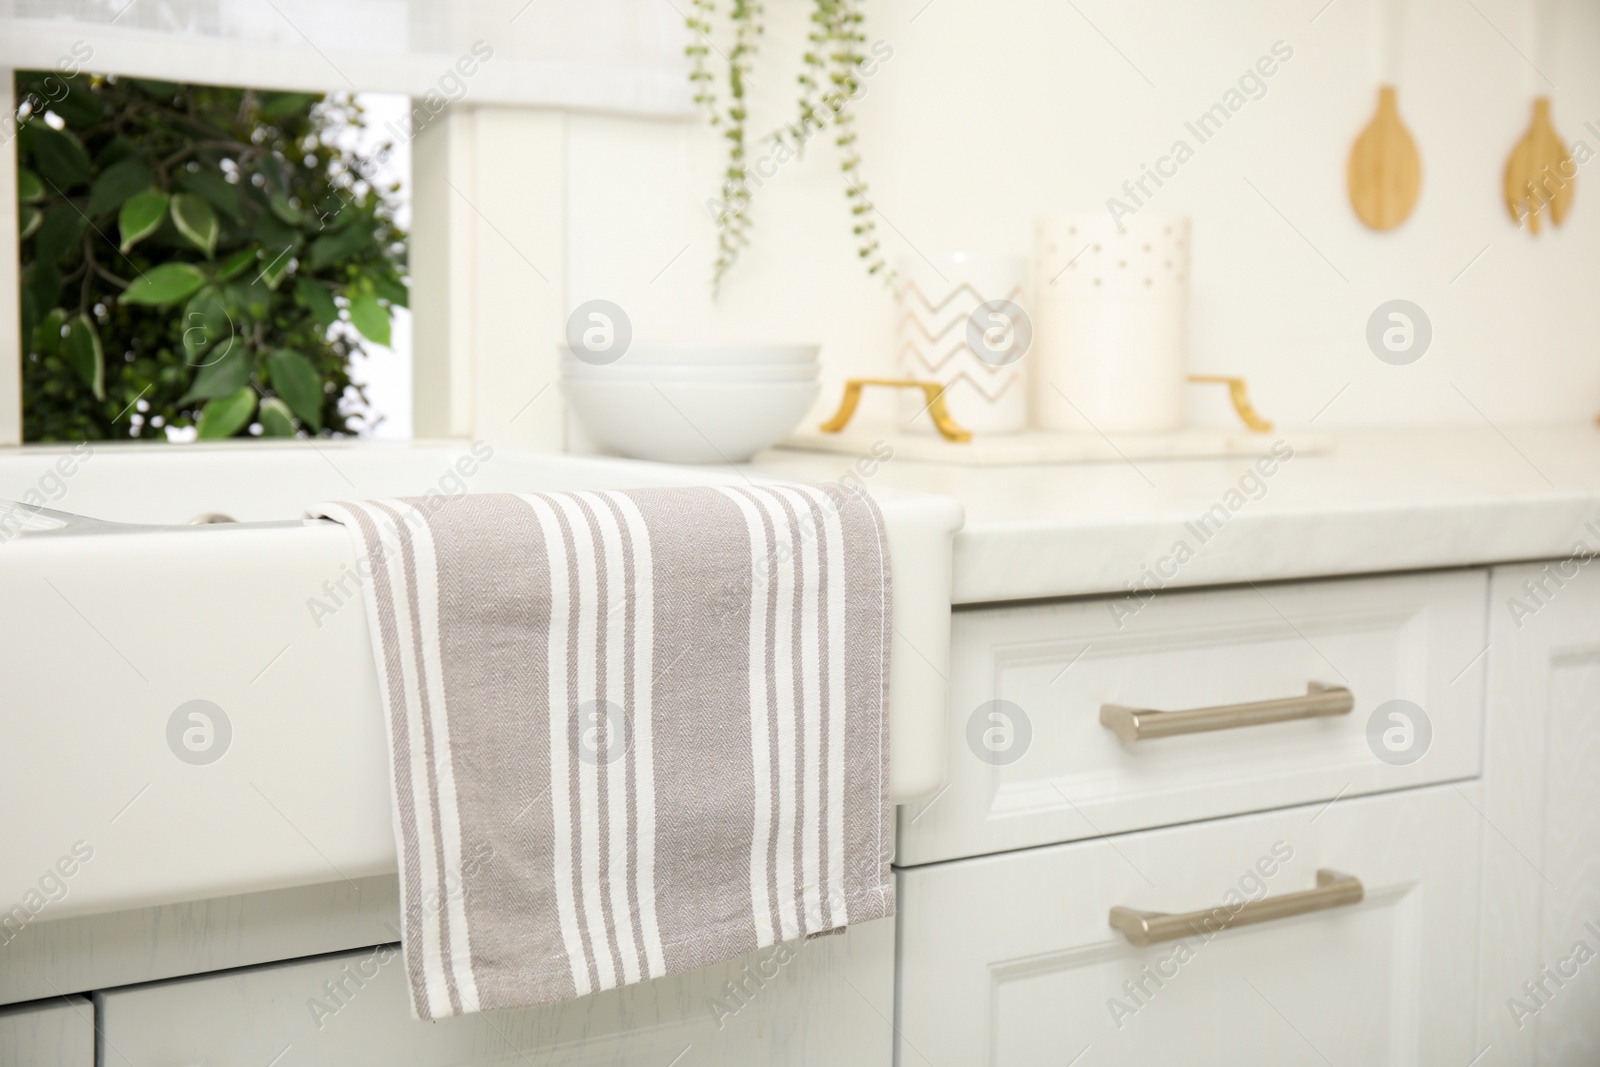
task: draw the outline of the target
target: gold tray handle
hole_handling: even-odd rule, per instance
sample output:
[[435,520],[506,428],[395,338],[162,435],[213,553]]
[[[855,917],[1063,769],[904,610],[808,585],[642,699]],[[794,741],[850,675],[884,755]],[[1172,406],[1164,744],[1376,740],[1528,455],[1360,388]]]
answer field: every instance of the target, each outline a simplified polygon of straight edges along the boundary
[[1205,383],[1226,384],[1234,410],[1245,426],[1253,432],[1266,433],[1273,429],[1274,424],[1260,415],[1253,406],[1250,399],[1246,381],[1243,377],[1208,375],[1188,375],[1188,381],[1192,383]]
[[[963,443],[972,441],[972,433],[959,425],[950,414],[943,398],[944,387],[936,382],[911,379],[853,378],[847,380],[840,406],[831,418],[820,424],[819,429],[829,433],[842,432],[853,417],[859,405],[863,389],[867,386],[920,389],[927,400],[927,410],[941,436],[946,440]],[[1260,415],[1251,403],[1246,380],[1240,377],[1209,375],[1189,375],[1188,382],[1200,384],[1224,384],[1228,386],[1230,398],[1236,413],[1247,428],[1254,432],[1265,433],[1273,429],[1274,424]]]
[[944,387],[937,382],[908,379],[865,378],[847,379],[841,404],[833,416],[818,427],[824,432],[838,433],[846,427],[858,408],[864,386],[874,386],[921,389],[927,400],[926,408],[943,439],[958,443],[971,442],[972,434],[954,421],[943,400]]

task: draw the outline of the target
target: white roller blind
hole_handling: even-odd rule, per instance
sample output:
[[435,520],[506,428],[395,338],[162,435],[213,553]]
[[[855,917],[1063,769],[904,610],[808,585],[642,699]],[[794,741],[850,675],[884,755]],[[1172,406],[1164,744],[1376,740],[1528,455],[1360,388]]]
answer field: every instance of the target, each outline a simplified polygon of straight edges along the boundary
[[383,91],[424,97],[430,92],[480,103],[512,103],[659,115],[692,114],[683,50],[687,33],[675,4],[665,0],[0,0],[0,67],[46,69],[91,49],[81,69],[168,80],[307,91]]

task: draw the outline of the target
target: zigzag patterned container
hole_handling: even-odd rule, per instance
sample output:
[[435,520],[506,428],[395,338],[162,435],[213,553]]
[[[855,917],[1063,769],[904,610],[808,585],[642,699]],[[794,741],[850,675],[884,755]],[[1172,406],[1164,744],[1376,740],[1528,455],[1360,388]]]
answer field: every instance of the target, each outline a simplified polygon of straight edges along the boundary
[[[896,339],[900,371],[905,377],[942,383],[949,412],[960,425],[979,434],[1013,433],[1027,428],[1028,410],[1021,360],[1031,341],[1031,322],[1027,321],[1025,290],[1027,257],[954,253],[934,257],[931,264],[919,257],[901,262]],[[932,433],[934,429],[920,395],[907,391],[901,397],[900,422],[903,429]],[[1017,311],[982,306],[992,301],[1008,301]]]

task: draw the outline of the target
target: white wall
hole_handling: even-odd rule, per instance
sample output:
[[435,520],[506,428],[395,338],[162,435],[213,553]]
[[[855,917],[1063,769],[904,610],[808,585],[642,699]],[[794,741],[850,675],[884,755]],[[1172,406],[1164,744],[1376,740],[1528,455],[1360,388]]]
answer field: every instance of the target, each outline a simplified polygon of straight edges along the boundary
[[[1402,113],[1421,147],[1425,177],[1418,210],[1397,232],[1368,232],[1349,210],[1343,182],[1349,146],[1374,109],[1378,71],[1375,0],[1309,0],[872,0],[866,33],[894,47],[860,105],[866,174],[880,211],[879,232],[891,256],[962,249],[1028,253],[1037,212],[1095,210],[1186,133],[1182,124],[1213,104],[1276,39],[1289,43],[1295,55],[1157,195],[1150,210],[1190,213],[1195,221],[1191,371],[1247,375],[1261,411],[1287,425],[1304,425],[1338,396],[1316,425],[1480,422],[1473,404],[1496,423],[1590,419],[1600,407],[1600,293],[1600,161],[1581,172],[1575,207],[1562,231],[1533,238],[1509,222],[1498,195],[1506,155],[1527,124],[1535,89],[1530,0],[1408,0],[1399,92]],[[568,120],[568,306],[603,296],[628,310],[638,339],[821,339],[828,378],[892,371],[893,297],[857,267],[833,147],[822,146],[784,167],[753,201],[754,243],[714,304],[708,294],[715,233],[704,202],[715,190],[721,139],[701,124],[577,115]],[[1600,3],[1561,0],[1559,53],[1550,67],[1557,127],[1599,152],[1600,90]],[[1418,302],[1432,319],[1436,339],[1421,362],[1400,368],[1376,360],[1363,337],[1375,306],[1398,296]],[[774,19],[754,75],[759,92],[755,128],[788,115],[798,43],[790,5],[768,4]],[[1221,402],[1196,398],[1192,419],[1220,423],[1230,417]],[[818,410],[839,396],[830,385]]]

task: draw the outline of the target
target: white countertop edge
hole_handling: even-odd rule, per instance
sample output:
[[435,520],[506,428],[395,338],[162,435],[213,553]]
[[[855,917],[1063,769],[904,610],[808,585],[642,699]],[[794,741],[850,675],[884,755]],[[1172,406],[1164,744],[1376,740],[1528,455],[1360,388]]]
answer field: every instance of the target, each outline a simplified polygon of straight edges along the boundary
[[[1186,536],[1185,520],[1161,519],[1108,521],[1082,524],[1034,523],[1011,526],[970,526],[956,535],[952,603],[968,605],[1030,599],[1127,594],[1136,579],[1162,590],[1567,558],[1581,539],[1600,551],[1600,534],[1584,529],[1591,522],[1600,530],[1600,494],[1582,494],[1563,501],[1547,500],[1534,505],[1505,501],[1315,510],[1239,515],[1166,579],[1144,577],[1164,558],[1174,558],[1175,543]],[[1031,561],[1025,568],[1015,563],[1023,554]]]
[[[962,503],[968,517],[954,544],[953,604],[966,605],[1066,597],[1127,595],[1134,584],[1156,590],[1318,578],[1567,558],[1580,542],[1600,553],[1600,429],[1593,425],[1481,426],[1339,431],[1330,452],[1283,457],[1258,477],[1249,458],[1228,458],[974,468],[897,459],[868,465],[862,473],[874,486],[947,495]],[[766,476],[813,478],[839,466],[840,456],[769,452],[751,467]],[[1193,524],[1215,510],[1222,516],[1202,544]],[[1188,542],[1190,558],[1174,567],[1178,541]]]

